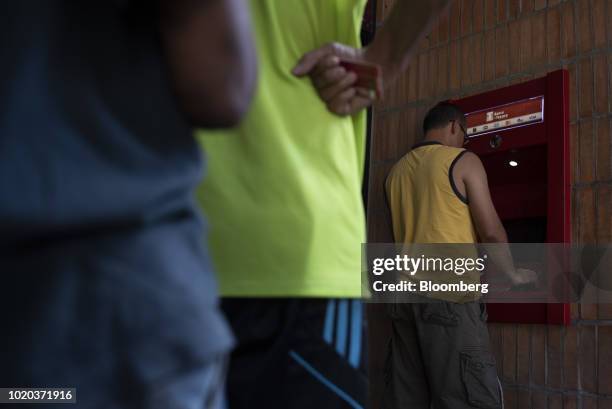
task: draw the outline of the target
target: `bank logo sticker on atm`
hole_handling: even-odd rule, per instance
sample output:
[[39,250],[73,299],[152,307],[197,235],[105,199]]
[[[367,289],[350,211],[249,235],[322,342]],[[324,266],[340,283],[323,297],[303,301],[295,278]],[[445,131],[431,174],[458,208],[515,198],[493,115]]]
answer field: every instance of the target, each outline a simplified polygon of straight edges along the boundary
[[466,115],[468,137],[472,137],[493,131],[499,131],[513,128],[513,127],[529,125],[542,122],[544,117],[543,113],[544,103],[544,97],[540,96],[507,104],[470,113]]

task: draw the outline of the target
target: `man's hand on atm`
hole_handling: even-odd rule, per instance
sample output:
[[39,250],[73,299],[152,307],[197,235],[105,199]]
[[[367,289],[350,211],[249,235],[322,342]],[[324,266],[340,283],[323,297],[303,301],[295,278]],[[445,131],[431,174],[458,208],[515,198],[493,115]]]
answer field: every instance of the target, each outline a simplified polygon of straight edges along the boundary
[[512,290],[523,290],[534,289],[538,279],[537,273],[535,271],[523,268],[516,268],[512,274],[510,274],[510,279],[513,285]]

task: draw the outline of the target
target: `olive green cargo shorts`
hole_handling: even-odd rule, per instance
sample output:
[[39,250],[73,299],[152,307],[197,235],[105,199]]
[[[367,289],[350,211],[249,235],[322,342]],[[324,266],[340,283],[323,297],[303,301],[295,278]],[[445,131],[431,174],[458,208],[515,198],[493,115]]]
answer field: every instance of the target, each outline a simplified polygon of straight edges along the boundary
[[476,301],[462,304],[431,300],[427,303],[401,303],[389,304],[389,314],[392,320],[393,332],[389,344],[385,368],[385,390],[383,402],[383,409],[466,409],[470,408],[489,409],[499,409],[503,407],[502,389],[498,378],[494,357],[490,350],[488,331],[486,324],[487,315],[484,304]]

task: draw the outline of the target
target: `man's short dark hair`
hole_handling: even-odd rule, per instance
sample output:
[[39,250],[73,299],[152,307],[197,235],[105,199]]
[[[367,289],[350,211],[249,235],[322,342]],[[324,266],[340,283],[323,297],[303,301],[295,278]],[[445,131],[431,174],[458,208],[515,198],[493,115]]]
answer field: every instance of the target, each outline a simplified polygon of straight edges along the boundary
[[446,126],[450,121],[457,120],[463,125],[465,125],[465,114],[457,105],[447,102],[441,102],[429,110],[423,121],[423,130],[425,134],[430,130],[440,128]]

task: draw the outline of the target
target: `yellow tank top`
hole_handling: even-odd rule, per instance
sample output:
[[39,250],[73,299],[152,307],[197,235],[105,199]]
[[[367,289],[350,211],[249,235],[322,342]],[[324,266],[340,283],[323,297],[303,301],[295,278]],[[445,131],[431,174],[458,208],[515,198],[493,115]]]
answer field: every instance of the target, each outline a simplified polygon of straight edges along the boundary
[[[452,169],[460,158],[467,150],[443,145],[437,142],[424,142],[414,146],[392,169],[386,180],[386,192],[391,215],[395,242],[412,246],[413,252],[417,244],[448,243],[477,243],[477,237],[466,198],[461,194],[455,185],[452,176]],[[470,283],[479,283],[479,273],[467,273],[461,276],[454,274],[437,275],[428,273],[427,278],[439,283],[449,283],[462,281]],[[428,297],[457,302],[470,301],[479,297],[476,293],[429,293]],[[465,247],[450,246],[441,251],[459,256],[477,257],[477,250],[469,245],[467,252]]]

